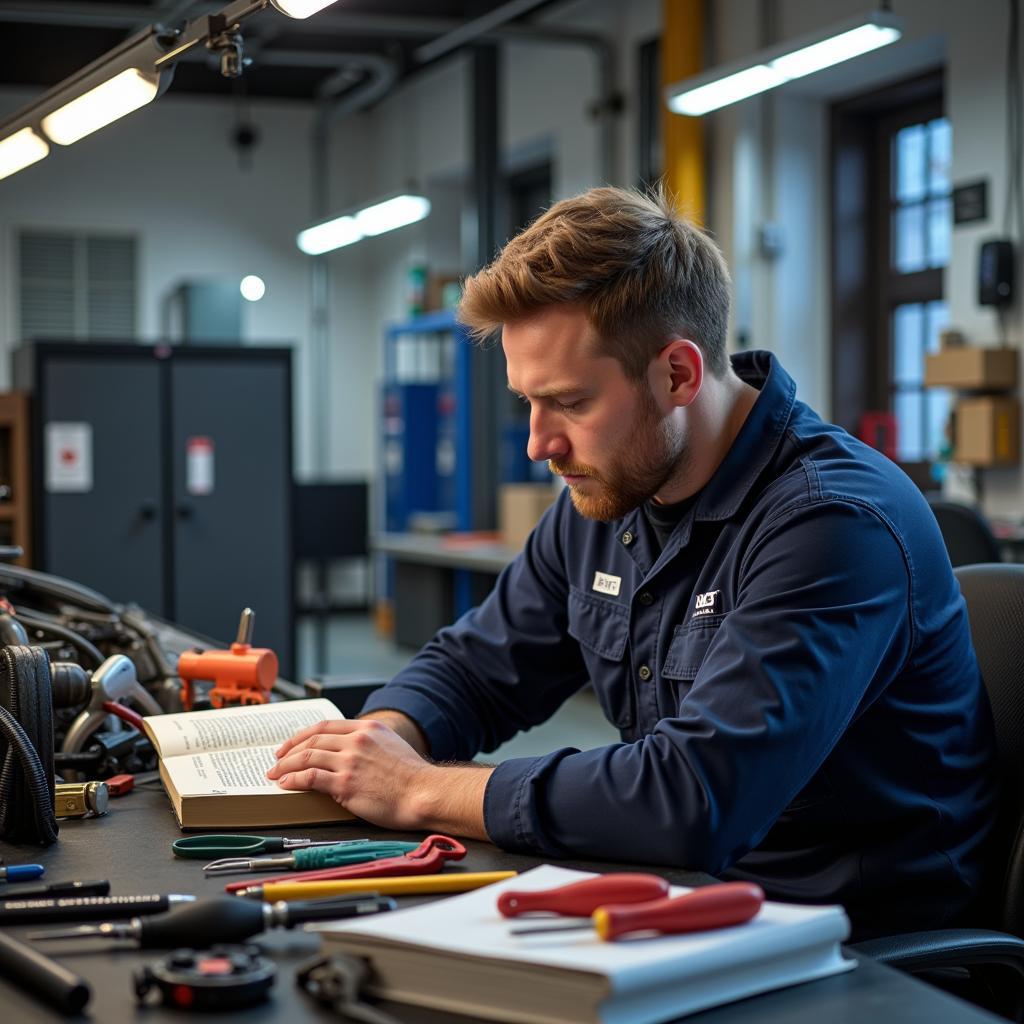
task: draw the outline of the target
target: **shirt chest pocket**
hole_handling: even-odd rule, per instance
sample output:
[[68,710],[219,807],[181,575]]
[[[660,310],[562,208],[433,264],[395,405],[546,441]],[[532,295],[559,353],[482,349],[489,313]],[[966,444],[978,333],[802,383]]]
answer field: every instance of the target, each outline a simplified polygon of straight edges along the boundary
[[698,673],[707,653],[709,647],[717,635],[722,616],[708,616],[703,618],[696,624],[690,623],[676,626],[663,663],[662,674],[665,678],[677,681],[687,680],[692,682]]
[[568,605],[568,632],[579,644],[596,694],[607,718],[621,730],[628,730],[634,723],[634,699],[628,669],[623,664],[629,637],[629,609],[623,605],[587,594],[573,586],[570,591]]

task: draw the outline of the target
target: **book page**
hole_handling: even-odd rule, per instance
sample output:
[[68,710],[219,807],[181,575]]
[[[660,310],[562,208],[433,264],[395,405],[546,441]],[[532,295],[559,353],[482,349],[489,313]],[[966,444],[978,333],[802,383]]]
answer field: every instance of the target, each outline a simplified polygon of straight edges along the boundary
[[212,751],[174,757],[163,761],[180,796],[279,795],[286,796],[295,791],[284,790],[265,778],[265,773],[275,761],[275,745]]
[[312,699],[152,716],[144,718],[146,729],[162,758],[210,751],[267,746],[275,748],[299,730],[324,720],[339,720],[345,717],[334,704],[325,698]]

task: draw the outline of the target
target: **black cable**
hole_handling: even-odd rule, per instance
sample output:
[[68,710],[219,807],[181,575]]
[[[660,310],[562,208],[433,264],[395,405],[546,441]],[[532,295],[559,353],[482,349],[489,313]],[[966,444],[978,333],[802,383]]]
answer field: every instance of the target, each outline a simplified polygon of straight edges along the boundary
[[[58,839],[57,825],[53,812],[53,796],[38,753],[23,728],[8,710],[0,705],[0,731],[9,743],[0,772],[0,834],[8,838],[32,839],[44,845],[50,845]],[[28,793],[18,792],[18,768],[26,778]],[[24,813],[27,806],[29,813],[29,821]],[[20,816],[15,812],[23,810]]]
[[0,768],[0,834],[12,841],[26,841],[49,845],[57,840],[58,828],[54,812],[54,749],[52,695],[48,657],[42,649],[26,646],[7,646],[0,649],[0,732],[7,741],[3,746],[3,762]]
[[88,640],[80,634],[63,625],[52,621],[48,618],[38,617],[24,611],[18,611],[17,617],[24,625],[32,629],[61,638],[75,647],[93,663],[91,667],[98,667],[105,659],[101,652]]
[[29,589],[50,599],[58,604],[65,603],[80,606],[90,611],[116,614],[118,610],[117,606],[102,595],[89,588],[55,576],[24,568],[0,563],[0,582],[8,587],[19,586]]

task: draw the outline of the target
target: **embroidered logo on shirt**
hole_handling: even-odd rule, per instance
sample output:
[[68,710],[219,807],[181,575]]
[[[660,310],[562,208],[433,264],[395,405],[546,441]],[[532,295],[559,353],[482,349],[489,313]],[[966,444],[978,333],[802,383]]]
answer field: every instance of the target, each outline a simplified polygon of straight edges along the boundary
[[697,595],[694,608],[693,617],[715,614],[718,607],[718,600],[721,590],[716,590],[703,593]]
[[609,594],[616,597],[620,593],[621,577],[620,577],[596,571],[592,589],[598,592]]

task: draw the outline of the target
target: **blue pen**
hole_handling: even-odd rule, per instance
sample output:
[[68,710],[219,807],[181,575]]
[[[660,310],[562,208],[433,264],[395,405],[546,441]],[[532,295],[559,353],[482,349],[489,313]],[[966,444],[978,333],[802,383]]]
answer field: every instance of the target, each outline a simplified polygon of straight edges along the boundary
[[0,867],[0,881],[18,882],[36,879],[40,877],[44,874],[45,870],[44,866],[39,864],[24,864],[20,865],[12,865],[4,867]]

